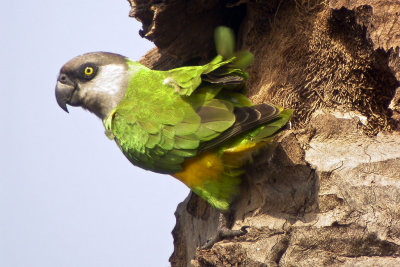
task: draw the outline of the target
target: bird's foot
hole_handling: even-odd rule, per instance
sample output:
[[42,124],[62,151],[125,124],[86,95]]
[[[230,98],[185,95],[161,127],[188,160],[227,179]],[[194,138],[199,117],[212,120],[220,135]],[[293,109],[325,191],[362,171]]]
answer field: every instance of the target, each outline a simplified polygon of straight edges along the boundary
[[214,236],[205,243],[201,248],[202,249],[210,249],[216,243],[222,240],[229,238],[238,237],[244,235],[248,233],[247,228],[249,228],[249,226],[244,226],[239,230],[234,230],[226,228],[226,227],[218,229],[218,230],[215,236]]

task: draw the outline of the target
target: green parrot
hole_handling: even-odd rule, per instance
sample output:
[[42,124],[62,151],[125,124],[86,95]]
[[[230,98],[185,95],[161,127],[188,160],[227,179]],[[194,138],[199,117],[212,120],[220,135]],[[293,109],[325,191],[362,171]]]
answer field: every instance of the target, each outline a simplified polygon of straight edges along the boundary
[[238,193],[241,180],[242,167],[253,151],[270,141],[275,134],[286,125],[292,114],[292,110],[285,110],[266,103],[254,105],[243,94],[247,77],[245,70],[252,60],[252,54],[246,51],[234,52],[234,35],[231,29],[221,26],[215,30],[215,39],[218,55],[208,64],[200,66],[187,66],[164,71],[152,70],[121,55],[103,52],[89,53],[75,57],[63,66],[58,77],[55,93],[58,104],[64,110],[68,112],[67,105],[83,107],[96,115],[103,121],[106,135],[115,141],[123,153],[133,165],[158,173],[169,174],[183,182],[195,193],[204,199],[214,207],[223,211],[228,209],[231,202]]

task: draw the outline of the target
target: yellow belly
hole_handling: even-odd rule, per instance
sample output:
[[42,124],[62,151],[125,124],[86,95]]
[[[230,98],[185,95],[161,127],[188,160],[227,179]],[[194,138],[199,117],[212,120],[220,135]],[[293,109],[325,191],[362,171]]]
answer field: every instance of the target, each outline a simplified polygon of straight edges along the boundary
[[219,154],[215,152],[205,152],[193,158],[188,159],[182,164],[183,170],[180,172],[173,174],[173,176],[184,183],[191,188],[203,185],[204,182],[211,180],[219,180],[224,171],[240,168],[248,158],[252,152],[265,144],[265,142],[255,143],[248,142],[248,143],[225,149],[224,152]]
[[210,152],[205,152],[193,158],[187,159],[183,164],[183,171],[174,174],[173,176],[184,183],[191,188],[195,187],[200,186],[206,181],[212,179],[219,179],[224,170],[224,166],[221,157],[214,153]]

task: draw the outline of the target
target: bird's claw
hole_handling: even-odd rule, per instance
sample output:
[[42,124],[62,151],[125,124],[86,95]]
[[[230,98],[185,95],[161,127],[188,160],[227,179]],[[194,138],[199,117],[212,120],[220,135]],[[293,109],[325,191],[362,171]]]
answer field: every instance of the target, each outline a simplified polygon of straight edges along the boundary
[[201,248],[202,250],[207,249],[211,249],[214,244],[218,242],[227,238],[239,237],[248,233],[247,228],[251,227],[249,226],[243,226],[238,230],[234,230],[226,228],[219,229],[216,234],[215,236],[214,236],[205,243]]

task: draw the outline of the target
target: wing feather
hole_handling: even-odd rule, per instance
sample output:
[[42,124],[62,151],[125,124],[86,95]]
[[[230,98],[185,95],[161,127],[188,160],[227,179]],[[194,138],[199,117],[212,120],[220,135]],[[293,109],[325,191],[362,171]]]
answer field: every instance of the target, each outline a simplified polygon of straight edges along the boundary
[[235,123],[228,129],[216,138],[211,140],[207,142],[202,143],[199,148],[199,152],[206,151],[216,147],[221,144],[234,137],[250,130],[258,126],[263,125],[278,118],[281,112],[278,108],[270,104],[265,103],[257,105],[250,107],[245,107],[235,108],[234,112],[235,118]]

